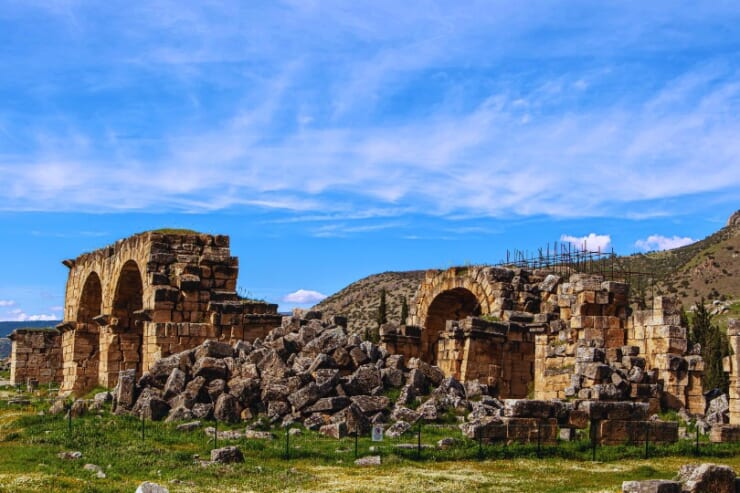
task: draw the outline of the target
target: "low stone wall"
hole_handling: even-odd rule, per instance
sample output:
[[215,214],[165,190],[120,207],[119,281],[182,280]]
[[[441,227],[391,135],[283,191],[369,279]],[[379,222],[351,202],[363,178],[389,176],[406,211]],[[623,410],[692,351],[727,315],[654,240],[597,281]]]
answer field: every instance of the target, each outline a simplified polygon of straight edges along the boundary
[[17,329],[8,337],[12,340],[11,359],[11,372],[10,379],[12,384],[26,384],[29,379],[34,379],[40,384],[47,384],[51,382],[60,382],[62,378],[62,350],[60,333],[56,330]]
[[479,318],[469,317],[459,321],[448,321],[445,332],[443,332],[438,343],[438,365],[445,373],[461,381],[477,380],[495,389],[498,396],[504,398],[524,398],[530,392],[533,378],[534,353],[534,336],[526,326],[511,322],[489,322]]

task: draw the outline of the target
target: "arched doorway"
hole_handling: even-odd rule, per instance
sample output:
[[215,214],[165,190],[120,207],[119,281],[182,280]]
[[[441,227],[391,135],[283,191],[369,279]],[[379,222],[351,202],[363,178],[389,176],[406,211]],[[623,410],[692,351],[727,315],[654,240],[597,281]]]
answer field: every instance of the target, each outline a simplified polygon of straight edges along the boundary
[[113,386],[117,381],[119,370],[135,370],[138,378],[142,373],[142,363],[143,359],[142,348],[143,330],[135,315],[137,311],[143,309],[143,285],[141,273],[135,261],[129,260],[123,265],[117,281],[112,305],[111,324],[106,330],[106,342],[107,350],[104,356],[106,363],[105,375],[101,375],[106,381],[108,386]]
[[460,320],[470,316],[477,316],[481,314],[481,306],[479,301],[472,292],[464,288],[456,288],[444,291],[436,296],[431,303],[427,312],[426,319],[422,333],[422,341],[423,359],[431,364],[436,364],[437,360],[438,343],[441,333],[445,330],[446,320]]
[[102,287],[98,273],[91,272],[85,281],[78,303],[78,309],[75,321],[63,331],[62,336],[63,379],[61,391],[70,391],[79,395],[96,386],[99,371],[100,351],[99,326],[93,319],[101,314],[102,304]]
[[76,321],[79,323],[92,324],[95,317],[101,315],[102,295],[102,289],[99,277],[94,271],[88,277],[84,285],[80,299]]

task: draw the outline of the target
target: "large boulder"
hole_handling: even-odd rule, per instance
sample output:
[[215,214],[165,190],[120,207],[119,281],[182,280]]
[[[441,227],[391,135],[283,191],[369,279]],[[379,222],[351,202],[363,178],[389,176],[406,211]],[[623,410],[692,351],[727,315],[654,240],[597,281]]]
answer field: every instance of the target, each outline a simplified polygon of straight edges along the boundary
[[195,359],[198,360],[206,357],[222,359],[228,357],[234,357],[234,348],[229,344],[225,342],[214,340],[207,340],[195,350]]
[[678,481],[660,480],[644,480],[642,481],[624,481],[622,485],[622,493],[681,493],[681,485]]
[[367,415],[374,414],[378,412],[386,410],[390,404],[390,399],[385,396],[358,395],[350,398],[352,402],[360,412]]
[[678,479],[682,484],[682,491],[685,493],[735,493],[735,484],[736,474],[733,469],[727,466],[710,463],[704,463],[699,465],[695,464],[688,464],[681,467],[678,475]]
[[240,421],[241,407],[239,403],[235,397],[227,393],[222,393],[217,400],[214,409],[214,416],[217,420],[230,423],[235,423]]
[[223,448],[215,449],[211,450],[210,458],[212,462],[228,464],[229,463],[239,463],[244,462],[244,457],[242,453],[238,447],[234,446],[229,446]]
[[193,375],[196,377],[201,376],[208,381],[211,381],[217,379],[228,379],[228,371],[227,366],[223,359],[218,359],[211,357],[204,357],[197,360],[196,361],[193,368]]
[[351,396],[352,395],[371,394],[374,389],[382,384],[380,372],[373,364],[367,364],[362,366],[361,366],[351,375],[347,379],[343,384],[343,386]]
[[304,387],[294,392],[288,396],[288,400],[295,411],[299,411],[317,401],[321,396],[320,388],[313,381]]
[[123,410],[130,410],[136,402],[136,370],[124,370],[119,373],[119,378],[114,393],[114,405],[116,411]]

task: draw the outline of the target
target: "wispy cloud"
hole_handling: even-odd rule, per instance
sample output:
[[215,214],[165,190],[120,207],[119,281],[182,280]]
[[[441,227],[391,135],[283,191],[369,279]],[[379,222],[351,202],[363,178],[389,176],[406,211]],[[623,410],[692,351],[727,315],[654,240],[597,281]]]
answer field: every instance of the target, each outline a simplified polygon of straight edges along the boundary
[[17,303],[13,300],[0,300],[0,307],[8,307],[13,306]]
[[23,322],[28,321],[50,321],[59,320],[60,316],[52,313],[44,314],[28,314],[21,309],[17,308],[0,314],[0,319],[8,321],[19,321]]
[[286,303],[305,304],[312,304],[317,303],[326,298],[326,295],[314,290],[308,290],[300,289],[296,291],[286,295],[283,297],[282,301]]
[[689,237],[682,237],[676,236],[668,237],[661,235],[651,235],[646,239],[640,239],[635,242],[635,247],[644,251],[661,250],[667,250],[676,248],[694,243],[696,240]]
[[560,240],[571,244],[578,248],[586,249],[592,251],[598,251],[605,252],[611,248],[611,235],[601,235],[593,233],[587,234],[589,235],[579,237],[562,234]]
[[[101,31],[97,10],[65,1],[52,7],[36,4],[54,20],[50,33],[66,50],[28,45],[23,58],[55,61],[58,56],[71,68],[91,64],[100,68],[81,92],[78,81],[61,78],[49,88],[10,88],[23,104],[0,119],[20,122],[13,128],[2,125],[0,164],[0,210],[206,211],[249,208],[281,211],[290,218],[340,217],[349,222],[371,210],[377,218],[413,213],[441,217],[457,216],[652,217],[665,213],[662,200],[710,193],[729,203],[740,185],[740,83],[740,63],[725,54],[728,45],[715,27],[740,18],[740,11],[729,6],[698,7],[690,13],[652,6],[623,6],[606,12],[591,3],[569,6],[570,16],[557,3],[530,7],[507,6],[492,12],[487,2],[472,2],[463,10],[435,2],[407,6],[396,3],[314,5],[301,2],[261,5],[225,2],[218,9],[158,2],[111,15]],[[96,104],[64,107],[60,116],[47,114],[43,101],[87,100],[95,93]],[[341,223],[316,232],[325,237],[367,227]],[[653,62],[684,48],[693,50],[670,68]],[[97,52],[86,47],[86,38],[117,39]],[[106,114],[105,121],[88,112],[91,106]],[[20,6],[16,16],[29,15]]]

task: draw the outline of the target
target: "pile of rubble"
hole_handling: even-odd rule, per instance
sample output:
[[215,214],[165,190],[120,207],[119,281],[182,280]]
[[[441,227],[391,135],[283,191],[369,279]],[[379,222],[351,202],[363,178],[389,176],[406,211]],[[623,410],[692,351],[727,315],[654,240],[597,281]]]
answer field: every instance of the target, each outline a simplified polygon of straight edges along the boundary
[[[344,319],[338,316],[323,322],[318,312],[308,312],[304,318],[288,317],[262,340],[231,344],[210,340],[195,348],[160,359],[135,383],[134,372],[122,372],[114,392],[114,411],[119,414],[131,413],[148,419],[174,421],[211,418],[234,423],[265,415],[272,424],[302,423],[306,427],[337,438],[356,432],[367,433],[373,424],[387,423],[386,436],[398,437],[419,421],[431,422],[457,415],[463,433],[473,439],[552,442],[559,437],[575,436],[574,430],[587,428],[596,419],[595,438],[602,443],[639,442],[644,436],[650,410],[647,403],[592,401],[588,400],[554,401],[519,399],[500,400],[490,395],[489,387],[476,381],[460,382],[419,359],[389,354],[385,349],[346,332]],[[675,424],[650,420],[651,441],[675,441],[677,433]],[[598,364],[599,349],[591,348],[589,359]]]
[[[232,345],[212,339],[195,348],[160,359],[135,383],[134,372],[122,372],[114,392],[114,412],[130,413],[151,419],[172,421],[213,418],[226,422],[246,421],[263,414],[273,423],[302,422],[307,428],[318,429],[328,435],[340,437],[355,431],[367,432],[372,424],[391,420],[405,423],[392,428],[391,433],[400,433],[418,419],[434,420],[449,409],[456,408],[464,412],[468,407],[465,388],[452,378],[446,378],[440,369],[415,358],[405,361],[403,356],[389,354],[386,350],[347,332],[345,319],[339,316],[323,322],[320,313],[310,311],[303,317],[285,317],[282,326],[271,331],[263,340],[257,339],[252,343],[240,341]],[[406,407],[420,396],[430,396],[416,411]],[[399,389],[395,404],[387,395],[392,388]],[[486,390],[477,385],[478,392]]]

